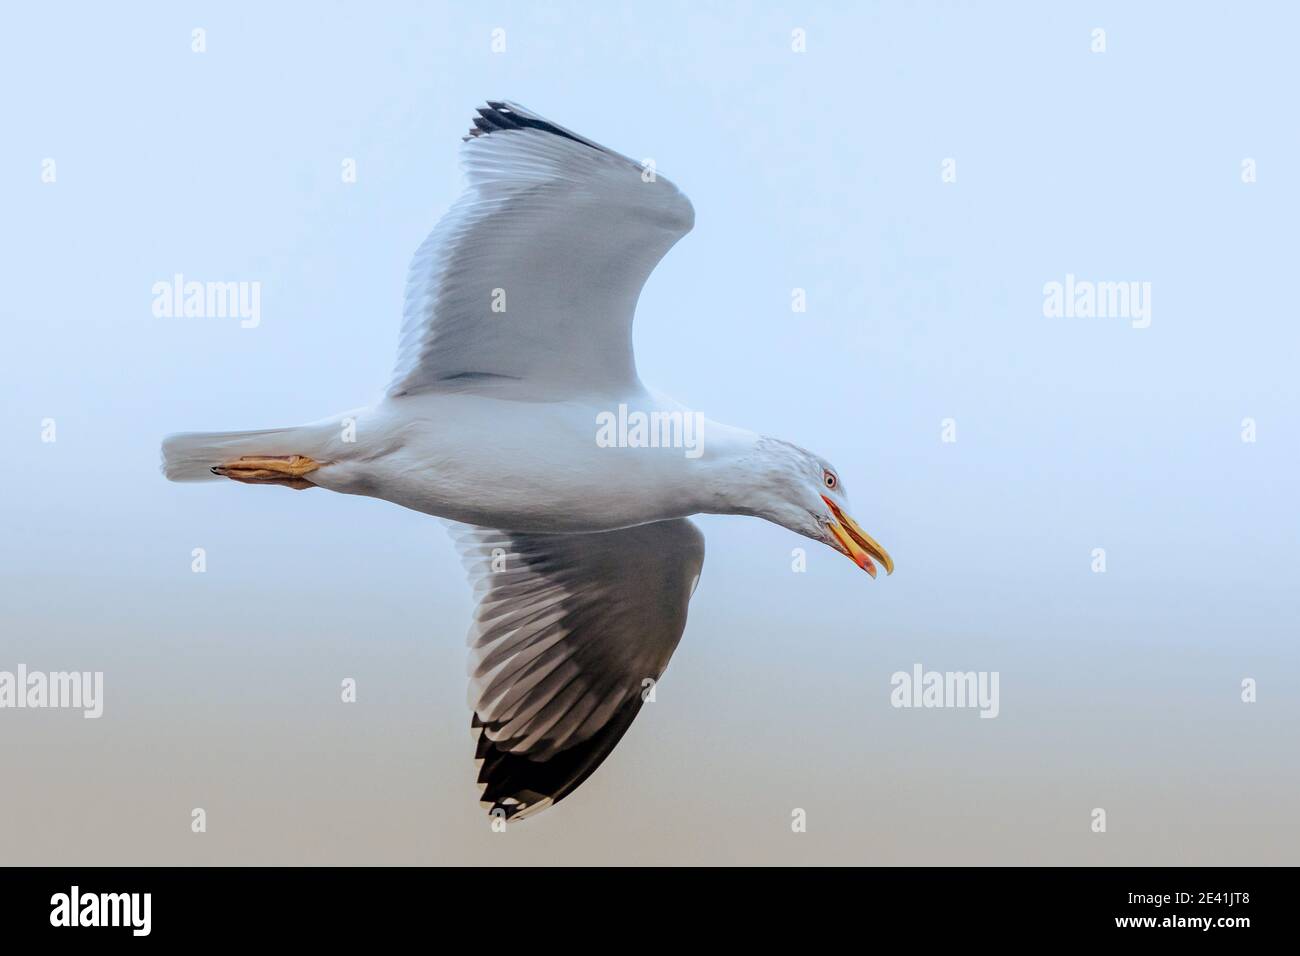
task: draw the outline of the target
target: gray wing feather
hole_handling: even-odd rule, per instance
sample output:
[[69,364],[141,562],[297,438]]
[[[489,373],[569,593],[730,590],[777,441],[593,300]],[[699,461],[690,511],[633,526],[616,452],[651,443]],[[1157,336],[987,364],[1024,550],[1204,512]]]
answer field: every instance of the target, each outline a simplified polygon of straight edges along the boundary
[[640,164],[561,128],[512,103],[490,103],[461,149],[469,187],[416,252],[408,273],[397,363],[388,394],[394,397],[430,389],[489,391],[538,398],[627,389],[637,383],[630,330],[639,292],[655,265],[695,221],[691,203],[665,177],[643,177]]
[[703,564],[703,536],[689,519],[674,519],[615,531],[590,534],[531,534],[456,525],[452,528],[476,589],[478,604],[470,634],[470,694],[484,802],[510,816],[534,812],[557,801],[578,786],[613,749],[639,710],[647,680],[659,680],[684,630],[688,605]]

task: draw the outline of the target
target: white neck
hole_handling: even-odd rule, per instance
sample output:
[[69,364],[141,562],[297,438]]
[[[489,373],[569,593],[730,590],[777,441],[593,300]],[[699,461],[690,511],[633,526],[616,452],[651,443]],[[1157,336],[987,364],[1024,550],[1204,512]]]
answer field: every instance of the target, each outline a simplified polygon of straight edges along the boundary
[[706,513],[746,515],[760,514],[758,506],[764,499],[763,492],[768,480],[768,471],[785,443],[748,430],[704,419],[704,452],[693,468],[697,491],[703,496],[699,510]]

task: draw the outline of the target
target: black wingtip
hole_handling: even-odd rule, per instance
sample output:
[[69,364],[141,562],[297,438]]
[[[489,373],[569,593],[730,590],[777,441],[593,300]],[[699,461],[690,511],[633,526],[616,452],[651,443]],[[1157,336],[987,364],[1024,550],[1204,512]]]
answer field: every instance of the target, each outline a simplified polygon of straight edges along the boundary
[[470,726],[478,731],[475,759],[481,762],[478,780],[481,790],[480,800],[491,815],[510,820],[518,814],[530,815],[559,802],[587,779],[605,759],[627,731],[641,707],[641,698],[634,694],[616,711],[601,730],[591,738],[571,748],[563,750],[543,761],[534,760],[523,754],[500,750],[485,732],[488,727],[475,713]]
[[484,106],[477,108],[472,127],[462,139],[467,142],[500,131],[533,129],[559,136],[598,150],[602,147],[542,118],[520,106],[506,101],[489,101]]

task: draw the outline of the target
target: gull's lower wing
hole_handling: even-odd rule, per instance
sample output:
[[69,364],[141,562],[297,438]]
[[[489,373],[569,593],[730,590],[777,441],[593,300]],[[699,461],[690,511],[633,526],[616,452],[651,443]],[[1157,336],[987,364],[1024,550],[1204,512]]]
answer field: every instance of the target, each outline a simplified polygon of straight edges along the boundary
[[471,691],[483,803],[509,817],[536,812],[563,798],[585,780],[613,749],[641,708],[643,692],[662,675],[685,627],[688,605],[705,557],[703,536],[689,519],[673,519],[616,531],[587,534],[530,534],[454,525],[453,530],[475,586],[478,605],[469,638]]
[[522,397],[556,398],[603,389],[622,393],[637,382],[630,333],[636,301],[647,277],[673,244],[690,230],[695,216],[689,200],[668,181],[627,158],[572,133],[511,102],[491,102],[479,112],[461,150],[469,187],[415,253],[408,275],[398,359],[389,394],[395,396],[430,389],[491,389],[517,392]]

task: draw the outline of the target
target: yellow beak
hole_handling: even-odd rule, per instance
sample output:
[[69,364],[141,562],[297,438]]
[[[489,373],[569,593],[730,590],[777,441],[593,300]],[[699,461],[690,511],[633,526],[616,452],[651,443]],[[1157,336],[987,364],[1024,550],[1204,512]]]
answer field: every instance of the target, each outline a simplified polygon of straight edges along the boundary
[[893,562],[887,552],[829,498],[822,496],[836,520],[829,522],[829,529],[848,555],[861,568],[874,578],[878,575],[872,557],[880,562],[888,574],[892,574],[894,567]]

